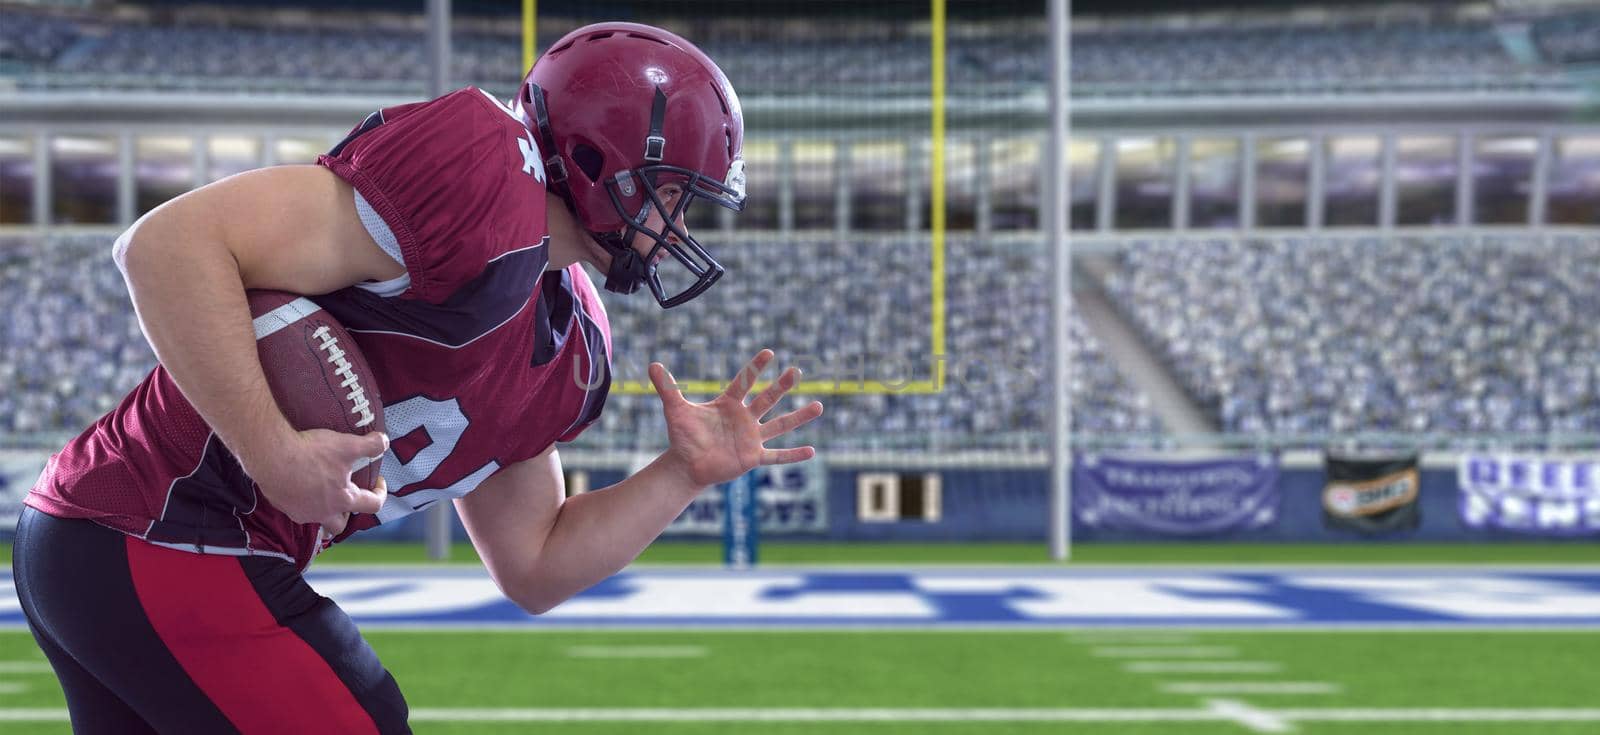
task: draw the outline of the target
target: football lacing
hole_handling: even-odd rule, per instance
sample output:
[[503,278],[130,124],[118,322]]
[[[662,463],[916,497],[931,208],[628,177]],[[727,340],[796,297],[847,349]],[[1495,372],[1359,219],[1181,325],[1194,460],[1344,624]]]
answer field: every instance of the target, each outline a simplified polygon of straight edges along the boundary
[[324,325],[313,332],[312,336],[320,341],[319,349],[327,353],[327,360],[334,368],[335,374],[344,378],[339,387],[349,389],[345,398],[353,403],[352,414],[358,416],[357,428],[365,427],[375,421],[374,413],[350,362],[328,326]]

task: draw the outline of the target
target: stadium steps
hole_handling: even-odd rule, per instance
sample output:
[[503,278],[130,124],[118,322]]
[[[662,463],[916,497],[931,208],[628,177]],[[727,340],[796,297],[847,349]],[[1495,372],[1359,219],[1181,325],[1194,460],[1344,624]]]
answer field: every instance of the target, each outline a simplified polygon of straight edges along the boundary
[[102,45],[104,39],[99,35],[86,34],[81,36],[61,53],[52,63],[55,69],[77,68],[75,66],[80,60],[85,59],[93,55],[98,47]]
[[1151,407],[1168,431],[1180,434],[1214,433],[1218,427],[1195,402],[1158,357],[1140,337],[1136,328],[1112,305],[1102,289],[1100,275],[1114,265],[1107,256],[1087,256],[1080,260],[1086,267],[1082,269],[1082,277],[1074,291],[1074,304],[1087,327],[1100,342],[1104,353],[1119,369],[1128,383],[1151,398]]
[[1531,66],[1543,65],[1545,62],[1531,34],[1531,28],[1526,24],[1505,23],[1497,25],[1495,31],[1496,38],[1509,57],[1520,63]]

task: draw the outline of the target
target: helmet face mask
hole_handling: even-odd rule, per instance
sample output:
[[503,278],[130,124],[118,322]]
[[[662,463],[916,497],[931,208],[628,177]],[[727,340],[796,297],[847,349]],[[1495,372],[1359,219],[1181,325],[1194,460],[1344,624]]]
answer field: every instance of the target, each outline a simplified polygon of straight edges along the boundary
[[[605,288],[629,294],[646,285],[663,309],[679,305],[703,293],[722,276],[724,269],[682,225],[685,211],[699,198],[737,212],[744,208],[745,180],[742,156],[742,111],[730,84],[712,61],[686,41],[658,28],[628,23],[604,23],[577,29],[552,46],[529,73],[519,98],[525,120],[541,137],[552,192],[561,196],[586,231],[612,257]],[[663,197],[660,189],[676,185],[679,195]],[[659,215],[660,228],[651,226],[651,214]],[[635,84],[617,84],[618,78],[634,79]]]
[[[652,294],[663,308],[671,308],[693,299],[705,291],[723,275],[724,269],[682,224],[686,212],[696,199],[703,199],[736,212],[743,210],[742,161],[736,161],[736,185],[713,180],[699,172],[665,164],[653,164],[619,174],[606,182],[612,204],[625,223],[625,227],[613,237],[595,235],[595,240],[612,255],[613,263],[607,274],[606,289],[620,293],[632,293],[642,285],[648,285]],[[686,284],[665,285],[658,269],[668,254],[680,264],[690,279]],[[630,213],[624,200],[637,192],[629,189],[642,190],[645,201],[637,213]],[[655,242],[648,253],[640,254],[633,245],[638,234]],[[679,193],[671,204],[662,198],[660,190],[668,186],[679,186]],[[651,212],[658,214],[663,227],[659,230],[650,229],[649,221]]]

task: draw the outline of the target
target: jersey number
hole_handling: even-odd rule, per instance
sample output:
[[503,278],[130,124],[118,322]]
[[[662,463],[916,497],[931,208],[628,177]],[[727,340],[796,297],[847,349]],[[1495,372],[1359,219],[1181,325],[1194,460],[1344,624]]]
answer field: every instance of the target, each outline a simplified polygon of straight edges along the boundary
[[382,474],[393,493],[420,483],[424,484],[401,495],[390,494],[378,514],[379,522],[387,522],[415,511],[439,499],[462,497],[500,468],[494,460],[460,478],[439,478],[433,477],[454,451],[470,423],[456,399],[437,400],[424,396],[416,396],[384,407],[386,430],[391,437],[403,437],[420,428],[426,431],[432,442],[405,461],[401,461],[392,446],[383,459]]

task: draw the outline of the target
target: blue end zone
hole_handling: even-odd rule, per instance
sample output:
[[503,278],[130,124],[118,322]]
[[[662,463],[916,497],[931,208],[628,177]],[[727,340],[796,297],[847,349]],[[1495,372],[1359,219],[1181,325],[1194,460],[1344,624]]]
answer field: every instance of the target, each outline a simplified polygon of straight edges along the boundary
[[[328,567],[309,574],[313,586],[336,601],[364,627],[539,628],[1043,628],[1116,627],[1292,629],[1315,628],[1600,629],[1600,569],[1323,568],[1272,570],[1244,569],[974,569],[901,572],[878,570],[772,570],[750,571],[639,569],[614,576],[543,616],[531,617],[504,599],[482,569],[407,567]],[[0,626],[18,628],[25,624],[8,575],[0,576]]]

